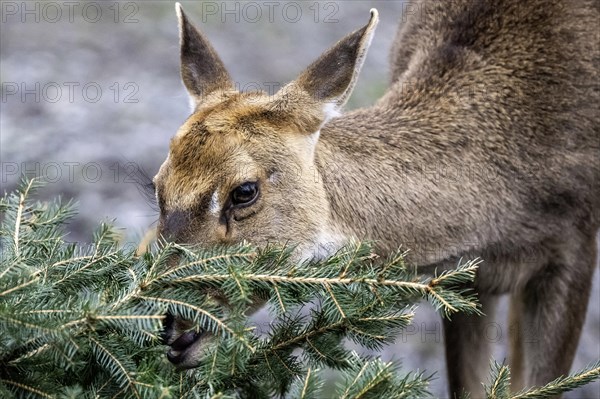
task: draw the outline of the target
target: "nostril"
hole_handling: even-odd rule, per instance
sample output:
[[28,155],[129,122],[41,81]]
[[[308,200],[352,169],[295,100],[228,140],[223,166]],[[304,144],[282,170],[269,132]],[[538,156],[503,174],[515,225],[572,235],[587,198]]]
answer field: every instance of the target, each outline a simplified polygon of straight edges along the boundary
[[175,365],[179,363],[181,359],[181,354],[172,352],[171,350],[167,352],[167,358],[171,363],[175,364]]
[[197,341],[201,334],[194,331],[190,331],[185,333],[175,341],[171,344],[171,348],[176,351],[180,351],[185,349],[192,344]]
[[197,341],[201,338],[202,334],[201,332],[189,331],[182,335],[170,345],[170,349],[167,353],[167,358],[173,365],[180,366],[182,362],[188,354],[187,350]]

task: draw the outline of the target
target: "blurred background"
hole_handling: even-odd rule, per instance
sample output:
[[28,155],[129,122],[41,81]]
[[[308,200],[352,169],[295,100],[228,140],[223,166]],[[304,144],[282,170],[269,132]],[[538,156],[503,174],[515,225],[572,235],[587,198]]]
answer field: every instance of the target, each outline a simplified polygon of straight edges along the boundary
[[[145,196],[140,176],[153,176],[166,156],[170,138],[189,114],[188,98],[179,77],[178,34],[173,1],[94,1],[60,2],[46,1],[1,1],[0,60],[1,91],[0,114],[1,192],[14,190],[22,174],[44,176],[48,184],[38,195],[42,199],[60,196],[78,201],[79,213],[69,227],[68,240],[89,243],[94,228],[103,220],[112,220],[123,229],[123,242],[135,245],[154,224],[158,215]],[[205,33],[223,59],[239,89],[247,91],[261,89],[271,93],[293,78],[334,42],[368,22],[370,7],[378,8],[381,20],[356,88],[347,109],[370,105],[385,92],[389,78],[388,55],[395,32],[402,19],[403,1],[302,2],[298,1],[242,2],[196,2],[181,2],[189,16]],[[441,321],[427,304],[421,304],[413,325],[382,353],[383,358],[401,360],[404,370],[438,371],[430,389],[436,397],[447,398]],[[596,272],[592,299],[574,367],[580,368],[600,358],[600,309],[599,276]],[[486,333],[495,346],[494,358],[501,363],[505,359],[508,330],[505,299],[497,321]],[[596,383],[565,396],[569,398],[600,398],[600,384]]]

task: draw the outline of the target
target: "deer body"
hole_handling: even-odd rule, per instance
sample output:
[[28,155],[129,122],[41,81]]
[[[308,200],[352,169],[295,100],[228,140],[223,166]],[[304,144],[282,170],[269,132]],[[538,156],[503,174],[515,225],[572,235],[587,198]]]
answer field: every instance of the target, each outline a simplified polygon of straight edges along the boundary
[[[161,210],[160,233],[176,240],[208,244],[234,242],[245,239],[258,243],[287,240],[298,244],[304,257],[326,256],[351,238],[376,240],[380,254],[405,246],[411,249],[410,260],[425,272],[455,266],[460,257],[484,259],[475,285],[487,317],[458,316],[445,324],[449,383],[453,395],[465,390],[480,398],[489,360],[483,329],[490,318],[498,295],[508,293],[512,295],[511,322],[522,332],[532,327],[537,333],[535,343],[525,343],[521,332],[511,341],[514,389],[543,384],[569,371],[583,321],[596,260],[596,236],[600,223],[600,134],[598,70],[600,56],[597,32],[599,1],[499,1],[492,5],[477,1],[438,2],[425,0],[412,4],[422,12],[400,28],[392,56],[392,83],[387,93],[373,106],[340,115],[336,112],[350,96],[377,21],[375,12],[368,25],[344,38],[272,98],[260,93],[236,93],[217,54],[180,12],[183,78],[196,108],[173,140],[169,157],[155,179]],[[193,366],[196,342],[176,362]],[[179,337],[173,332],[170,343]]]

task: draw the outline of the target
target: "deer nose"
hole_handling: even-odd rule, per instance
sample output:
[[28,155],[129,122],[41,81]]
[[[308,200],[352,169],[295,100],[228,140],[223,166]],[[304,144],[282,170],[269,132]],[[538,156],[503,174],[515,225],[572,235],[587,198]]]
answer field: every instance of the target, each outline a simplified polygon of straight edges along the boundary
[[182,243],[185,241],[184,233],[189,226],[190,220],[189,212],[178,210],[170,211],[161,216],[157,232],[159,237],[161,237],[168,241]]

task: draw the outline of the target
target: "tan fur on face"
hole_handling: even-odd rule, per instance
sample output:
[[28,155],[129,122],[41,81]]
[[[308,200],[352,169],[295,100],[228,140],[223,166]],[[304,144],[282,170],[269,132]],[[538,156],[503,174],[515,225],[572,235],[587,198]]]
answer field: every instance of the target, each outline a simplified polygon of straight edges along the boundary
[[[165,236],[172,233],[165,222],[173,212],[184,212],[187,216],[183,219],[190,222],[174,235],[180,241],[209,244],[238,241],[244,239],[253,241],[269,232],[261,242],[274,241],[303,240],[298,232],[314,231],[314,235],[323,230],[323,225],[329,216],[322,182],[316,175],[313,151],[324,116],[321,108],[292,108],[289,101],[302,95],[289,89],[274,97],[259,93],[218,92],[211,95],[181,127],[171,142],[169,155],[155,179],[159,201],[163,210],[159,229]],[[232,189],[248,181],[259,181],[261,193],[257,204],[239,212],[244,219],[240,224],[233,220],[223,220],[221,213],[209,209],[211,204],[226,205]],[[261,211],[260,220],[254,221],[252,215]],[[274,222],[263,222],[263,215],[268,215]],[[312,202],[302,201],[309,195]],[[279,226],[279,230],[273,232],[273,226]],[[288,211],[290,204],[295,212]],[[204,226],[199,232],[197,226]]]
[[[180,6],[176,5],[180,28],[182,78],[194,104],[194,113],[181,127],[171,143],[169,155],[155,179],[161,214],[157,233],[171,240],[202,244],[231,243],[245,239],[258,244],[268,242],[290,242],[300,245],[301,257],[324,256],[325,252],[318,243],[325,238],[340,245],[344,238],[331,221],[330,208],[322,177],[315,162],[320,129],[347,100],[356,81],[378,19],[377,11],[372,9],[369,23],[338,42],[294,81],[284,87],[272,98],[261,92],[239,93],[232,90],[232,80],[215,51],[204,37],[190,22]],[[232,190],[246,182],[257,182],[260,193],[256,202],[246,207],[231,207]]]

